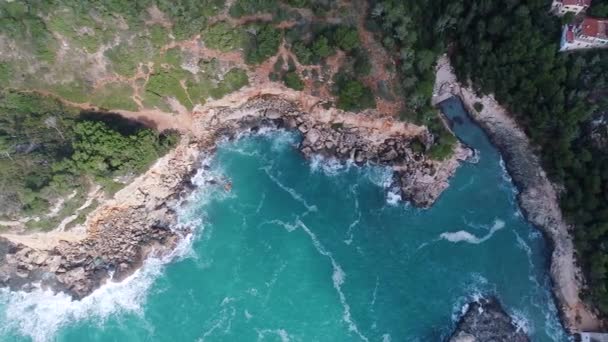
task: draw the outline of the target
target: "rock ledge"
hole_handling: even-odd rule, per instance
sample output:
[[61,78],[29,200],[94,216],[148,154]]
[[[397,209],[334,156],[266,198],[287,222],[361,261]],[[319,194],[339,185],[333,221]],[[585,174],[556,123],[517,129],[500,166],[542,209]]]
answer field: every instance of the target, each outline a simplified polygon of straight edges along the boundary
[[465,314],[461,318],[453,335],[448,342],[526,342],[530,340],[525,333],[515,325],[512,318],[505,312],[496,298],[483,299],[469,304]]

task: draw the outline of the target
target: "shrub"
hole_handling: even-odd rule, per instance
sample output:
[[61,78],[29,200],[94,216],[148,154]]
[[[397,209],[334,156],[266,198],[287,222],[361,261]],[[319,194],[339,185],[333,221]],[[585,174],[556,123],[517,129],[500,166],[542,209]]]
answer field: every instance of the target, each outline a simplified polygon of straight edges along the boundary
[[231,26],[231,25],[225,22],[219,22],[210,27],[203,32],[202,38],[207,47],[223,51],[227,51],[239,49],[243,46],[244,34],[240,28]]
[[147,40],[136,39],[132,45],[126,43],[122,43],[105,52],[105,54],[111,62],[113,70],[117,73],[124,76],[130,77],[134,76],[140,63],[149,59],[146,46]]
[[258,24],[250,26],[247,30],[247,39],[245,49],[245,59],[248,64],[258,64],[277,53],[281,39],[281,32],[270,25],[266,24]]
[[300,78],[297,72],[287,72],[283,78],[283,80],[286,86],[295,90],[303,90],[304,88],[304,83]]
[[410,143],[410,147],[412,150],[413,151],[417,153],[422,153],[425,151],[425,147],[420,140],[416,138]]
[[367,52],[361,49],[357,49],[354,56],[355,60],[353,66],[353,68],[355,75],[360,77],[369,75],[372,67]]
[[159,48],[163,46],[169,42],[169,38],[167,30],[162,26],[160,25],[154,25],[150,27],[149,27],[148,31],[149,29],[150,40],[155,47]]
[[8,63],[4,62],[0,62],[0,83],[7,85],[11,80],[12,74],[13,76],[13,71],[12,66]]
[[304,65],[308,65],[313,64],[313,57],[314,59],[313,53],[303,42],[299,41],[293,44],[292,50],[296,56],[299,62]]
[[330,46],[328,38],[322,35],[315,39],[315,40],[312,45],[312,50],[317,60],[322,59],[329,56],[333,54],[334,52],[333,48]]
[[224,75],[224,79],[218,85],[218,86],[210,91],[210,95],[215,98],[220,98],[245,86],[248,85],[248,79],[246,71],[242,69],[238,68],[233,68],[228,72]]
[[428,152],[430,158],[437,160],[444,160],[451,156],[453,152],[454,145],[457,141],[453,134],[443,127],[440,132],[435,142],[431,147]]
[[97,90],[93,93],[91,102],[96,105],[107,110],[120,109],[135,111],[138,109],[137,105],[132,98],[133,94],[133,90],[130,85],[123,83],[110,83]]
[[277,9],[278,5],[276,0],[237,0],[232,5],[229,10],[230,15],[234,17],[240,17],[246,15],[254,14],[262,12],[272,12]]
[[357,29],[353,27],[339,26],[335,31],[333,35],[333,39],[336,46],[337,46],[344,51],[347,52],[351,51],[359,47],[360,43]]
[[182,72],[170,71],[161,71],[150,76],[150,77],[146,86],[146,91],[155,95],[161,98],[164,97],[174,97],[183,105],[188,108],[191,109],[193,105],[186,91],[182,86],[180,82],[184,75]]
[[479,102],[475,102],[473,106],[474,108],[477,112],[481,112],[484,108],[484,107],[483,103]]
[[335,82],[334,93],[338,96],[337,107],[349,111],[356,111],[374,107],[376,105],[374,96],[370,88],[364,85],[364,84],[341,71],[335,77]]

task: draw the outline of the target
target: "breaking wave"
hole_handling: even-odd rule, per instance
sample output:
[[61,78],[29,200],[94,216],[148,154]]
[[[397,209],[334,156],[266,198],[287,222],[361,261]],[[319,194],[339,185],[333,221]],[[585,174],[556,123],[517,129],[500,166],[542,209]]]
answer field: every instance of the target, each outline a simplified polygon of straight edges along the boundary
[[100,328],[108,318],[124,315],[134,315],[143,318],[144,314],[143,308],[150,290],[156,279],[162,275],[166,265],[170,262],[195,256],[192,246],[194,239],[203,231],[202,220],[196,213],[188,212],[186,203],[193,201],[204,204],[213,196],[224,195],[225,191],[215,191],[213,186],[221,176],[221,169],[210,169],[211,157],[204,157],[201,162],[201,166],[191,181],[198,188],[181,201],[181,206],[177,208],[179,220],[178,225],[172,229],[179,231],[186,227],[197,229],[194,234],[183,235],[176,248],[164,256],[147,258],[141,267],[128,277],[120,282],[108,282],[83,299],[75,301],[65,293],[53,293],[52,291],[39,289],[29,292],[0,289],[0,308],[4,311],[1,315],[6,317],[0,329],[3,333],[13,333],[31,338],[35,342],[53,341],[59,329],[77,322],[89,322]]
[[341,173],[349,170],[352,165],[352,162],[343,162],[335,158],[331,158],[325,157],[321,155],[313,155],[309,162],[310,168],[313,173],[321,172],[328,176],[335,176]]
[[81,300],[74,300],[69,296],[63,293],[55,294],[48,290],[37,290],[28,293],[21,291],[14,292],[6,289],[0,289],[0,302],[5,309],[6,319],[2,330],[15,332],[20,335],[29,337],[36,342],[52,341],[60,328],[79,321],[87,321],[101,327],[107,319],[112,316],[130,314],[144,317],[143,307],[150,289],[156,279],[162,274],[165,264],[174,259],[183,257],[189,253],[192,243],[192,236],[190,235],[180,241],[176,249],[164,257],[160,258],[148,258],[142,267],[133,274],[121,282],[109,282]]

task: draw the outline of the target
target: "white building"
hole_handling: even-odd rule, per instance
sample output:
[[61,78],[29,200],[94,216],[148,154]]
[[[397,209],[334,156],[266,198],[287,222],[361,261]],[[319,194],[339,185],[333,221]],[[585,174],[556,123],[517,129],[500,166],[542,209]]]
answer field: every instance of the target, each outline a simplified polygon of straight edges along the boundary
[[564,51],[567,50],[586,49],[591,48],[604,48],[608,47],[608,19],[586,17],[578,24],[573,24],[565,25],[562,36],[561,46],[560,50]]
[[562,16],[569,12],[577,15],[581,13],[581,12],[585,12],[590,5],[592,0],[553,0],[551,11],[557,15]]

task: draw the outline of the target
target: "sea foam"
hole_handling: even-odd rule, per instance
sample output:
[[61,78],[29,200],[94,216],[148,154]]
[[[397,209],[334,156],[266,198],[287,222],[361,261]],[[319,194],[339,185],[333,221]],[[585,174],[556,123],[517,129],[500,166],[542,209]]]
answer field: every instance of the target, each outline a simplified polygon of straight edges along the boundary
[[[101,327],[108,318],[124,315],[135,315],[143,318],[144,313],[143,309],[150,289],[156,279],[162,275],[166,264],[172,261],[190,257],[195,254],[192,249],[194,234],[182,234],[183,237],[171,252],[161,257],[152,257],[145,260],[141,268],[120,282],[108,282],[83,299],[74,300],[66,294],[39,289],[29,292],[0,289],[0,306],[3,312],[0,317],[5,318],[0,331],[26,336],[37,342],[53,341],[58,330],[73,323],[86,321]],[[185,198],[184,202],[196,201],[205,203],[214,193],[209,185],[220,177],[221,170],[209,168],[211,157],[202,158],[201,166],[191,181],[198,189]],[[202,220],[179,206],[178,210],[180,221],[174,230],[182,232],[184,227],[197,228],[197,235],[202,231]]]
[[269,178],[280,188],[286,192],[289,193],[292,198],[306,207],[308,211],[313,212],[317,211],[317,207],[315,205],[311,205],[304,199],[302,195],[295,190],[287,186],[280,182],[278,178],[271,174],[269,167],[264,167],[263,169]]
[[331,262],[333,270],[332,279],[334,287],[338,294],[344,311],[343,314],[343,320],[349,326],[349,331],[353,332],[362,340],[366,342],[370,340],[362,334],[352,317],[350,307],[342,290],[342,286],[344,283],[346,275],[341,266],[336,261],[331,253],[325,249],[315,235],[302,221],[298,220],[298,224],[310,237],[315,247],[320,254],[327,257]]
[[484,242],[491,238],[493,234],[499,230],[503,229],[505,226],[505,222],[499,219],[495,219],[494,223],[487,234],[481,238],[474,235],[466,231],[462,230],[455,232],[445,232],[439,235],[440,238],[454,243],[461,242],[466,242],[472,244],[479,244]]
[[172,253],[161,258],[150,258],[145,261],[143,266],[133,274],[120,282],[109,282],[81,300],[74,300],[69,296],[63,293],[54,293],[48,290],[36,290],[31,292],[0,290],[0,301],[5,309],[4,315],[6,319],[1,330],[14,332],[20,335],[29,337],[36,342],[52,341],[59,329],[74,322],[87,321],[97,326],[101,326],[110,317],[115,317],[125,314],[130,314],[143,317],[144,313],[142,309],[150,288],[157,277],[161,275],[165,265],[168,261],[187,254],[192,243],[191,235],[183,239]]
[[313,173],[320,172],[328,176],[336,176],[340,174],[349,170],[352,165],[352,162],[342,162],[335,158],[330,158],[319,155],[313,155],[309,162],[310,168]]

